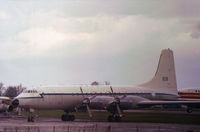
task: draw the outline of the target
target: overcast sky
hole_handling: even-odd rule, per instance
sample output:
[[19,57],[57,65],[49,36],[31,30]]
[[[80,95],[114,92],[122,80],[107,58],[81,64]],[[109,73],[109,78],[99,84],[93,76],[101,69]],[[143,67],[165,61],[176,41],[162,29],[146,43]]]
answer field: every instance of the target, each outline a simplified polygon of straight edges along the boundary
[[118,84],[122,85],[126,84],[131,85],[139,84],[147,81],[152,78],[156,70],[161,50],[164,48],[171,48],[174,52],[178,88],[193,87],[200,87],[200,0],[136,0],[56,0],[0,0],[0,81],[7,85],[16,85],[21,84],[28,87],[51,84],[88,84],[95,80],[100,82],[109,81],[113,84]]

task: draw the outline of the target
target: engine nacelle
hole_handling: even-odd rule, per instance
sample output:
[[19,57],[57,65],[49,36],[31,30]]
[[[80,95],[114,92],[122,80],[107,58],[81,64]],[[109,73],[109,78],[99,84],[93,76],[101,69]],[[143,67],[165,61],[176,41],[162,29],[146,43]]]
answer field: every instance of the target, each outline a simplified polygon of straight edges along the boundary
[[114,97],[106,96],[97,96],[93,98],[90,100],[90,101],[89,105],[91,109],[106,110],[110,103],[111,102],[115,101],[115,98]]
[[122,110],[126,110],[131,109],[138,108],[138,102],[145,101],[149,100],[148,99],[138,96],[124,96],[126,97],[121,97],[120,100],[120,107]]
[[18,99],[14,99],[12,102],[13,107],[15,108],[19,106],[19,100]]
[[9,112],[13,111],[14,107],[11,105],[10,104],[7,108],[8,113]]
[[4,112],[8,111],[9,112],[13,111],[13,106],[11,105],[4,104],[0,104],[0,112]]

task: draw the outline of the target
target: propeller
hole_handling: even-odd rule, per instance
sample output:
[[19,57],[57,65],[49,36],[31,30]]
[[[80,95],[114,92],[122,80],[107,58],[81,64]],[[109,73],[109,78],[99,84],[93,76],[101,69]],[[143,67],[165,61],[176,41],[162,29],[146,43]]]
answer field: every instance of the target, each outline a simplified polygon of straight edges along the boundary
[[18,107],[19,105],[19,100],[18,99],[14,99],[11,104],[10,106],[9,104],[8,111],[8,112],[13,111],[13,109]]
[[18,107],[19,103],[19,101],[20,100],[16,99],[12,101],[12,104],[15,108]]
[[115,103],[117,111],[120,117],[122,117],[123,116],[121,110],[119,106],[120,102],[120,99],[119,98],[115,96],[113,91],[112,86],[110,86],[111,92],[113,96],[115,99]]
[[92,114],[88,104],[86,104],[88,114],[91,119],[92,115]]
[[122,113],[120,107],[119,108],[120,100],[119,98],[115,98],[119,101],[116,102],[116,105],[117,111],[120,117],[122,117]]
[[87,109],[88,114],[91,119],[92,115],[91,111],[89,107],[90,99],[89,98],[85,98],[84,95],[82,88],[80,86],[80,90],[83,96],[84,100],[83,99],[83,104],[85,104]]

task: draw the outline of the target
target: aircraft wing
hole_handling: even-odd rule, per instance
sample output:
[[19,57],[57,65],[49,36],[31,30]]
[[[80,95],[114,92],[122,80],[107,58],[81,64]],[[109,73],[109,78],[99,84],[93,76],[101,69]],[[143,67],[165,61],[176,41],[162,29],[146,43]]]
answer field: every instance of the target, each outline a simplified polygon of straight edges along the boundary
[[147,100],[143,101],[138,102],[138,104],[136,105],[141,106],[145,106],[160,105],[167,105],[174,104],[187,105],[191,106],[192,105],[200,105],[200,100],[196,100],[186,101],[182,100],[178,101],[158,101]]
[[10,105],[11,103],[11,99],[8,97],[4,97],[0,96],[0,103],[2,103]]

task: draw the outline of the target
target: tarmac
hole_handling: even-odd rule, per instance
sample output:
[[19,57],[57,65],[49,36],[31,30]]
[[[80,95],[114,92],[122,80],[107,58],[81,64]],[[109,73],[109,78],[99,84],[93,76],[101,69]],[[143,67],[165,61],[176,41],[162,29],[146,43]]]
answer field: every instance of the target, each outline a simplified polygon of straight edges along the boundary
[[79,119],[74,120],[76,121],[70,122],[62,122],[60,119],[56,118],[38,118],[33,122],[27,122],[27,118],[25,117],[5,117],[1,116],[0,119],[0,132],[200,132],[200,125],[188,125],[172,124],[152,123],[139,123],[111,122],[92,122]]

